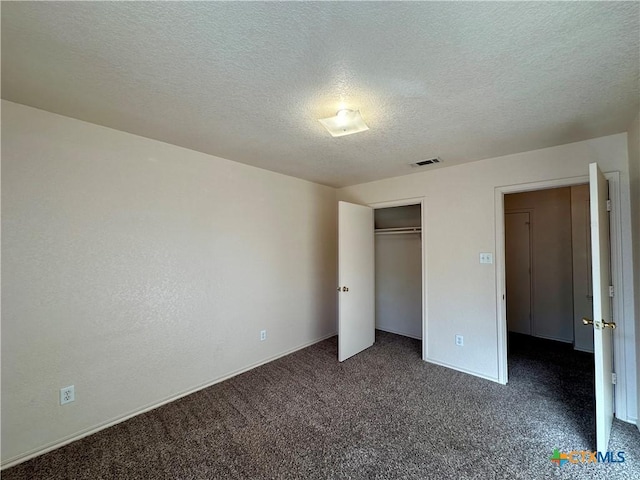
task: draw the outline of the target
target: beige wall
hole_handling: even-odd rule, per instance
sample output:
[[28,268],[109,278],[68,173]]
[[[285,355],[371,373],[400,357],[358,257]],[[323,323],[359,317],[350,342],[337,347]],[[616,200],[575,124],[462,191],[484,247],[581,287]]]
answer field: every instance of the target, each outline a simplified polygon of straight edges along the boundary
[[504,202],[505,213],[528,210],[530,214],[531,242],[532,320],[532,334],[536,336],[566,342],[573,342],[573,300],[571,240],[571,189],[566,187],[505,195]]
[[[425,196],[426,271],[427,335],[428,360],[488,378],[498,380],[498,358],[497,273],[494,265],[479,264],[479,252],[496,252],[495,193],[497,187],[587,176],[589,162],[598,162],[604,171],[620,171],[621,244],[623,263],[621,294],[623,298],[623,331],[616,331],[617,341],[622,350],[618,355],[623,364],[618,372],[622,377],[623,384],[618,386],[618,412],[622,419],[636,420],[636,368],[634,334],[633,286],[631,264],[631,241],[628,156],[626,133],[581,142],[444,168],[383,180],[340,189],[337,196],[343,200],[366,204]],[[464,347],[454,348],[455,334],[464,334]]]
[[[2,102],[2,457],[3,464],[71,438],[335,333],[336,225],[334,189],[12,103]],[[63,407],[58,404],[59,388],[75,384],[76,402]],[[259,330],[268,330],[268,341],[259,342]]]
[[[634,265],[636,328],[636,351],[640,353],[640,114],[638,114],[630,126],[628,132],[628,148],[631,194],[631,208],[633,239]],[[638,368],[638,376],[637,381],[640,386],[640,368]],[[638,405],[640,405],[640,387],[638,390]]]
[[376,329],[416,338],[422,338],[422,246],[420,233],[375,236]]

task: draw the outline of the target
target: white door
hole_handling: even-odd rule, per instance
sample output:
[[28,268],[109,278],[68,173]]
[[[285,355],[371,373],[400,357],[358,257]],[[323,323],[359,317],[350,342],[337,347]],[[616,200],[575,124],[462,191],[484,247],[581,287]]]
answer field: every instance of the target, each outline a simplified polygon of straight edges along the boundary
[[613,401],[614,389],[612,381],[613,365],[612,331],[615,325],[612,321],[612,311],[609,290],[611,276],[610,271],[609,218],[607,209],[608,191],[607,181],[595,162],[589,165],[590,187],[590,206],[591,228],[593,295],[593,318],[595,378],[596,418],[596,450],[603,452],[607,451],[613,418]]
[[374,223],[373,208],[340,201],[339,206],[339,221],[338,230],[339,240],[338,263],[339,284],[338,291],[339,316],[338,341],[338,360],[341,362],[373,345],[375,338],[375,333],[374,234]]
[[505,213],[505,249],[507,321],[509,331],[528,335],[532,335],[531,320],[531,273],[530,232],[530,217],[529,212]]

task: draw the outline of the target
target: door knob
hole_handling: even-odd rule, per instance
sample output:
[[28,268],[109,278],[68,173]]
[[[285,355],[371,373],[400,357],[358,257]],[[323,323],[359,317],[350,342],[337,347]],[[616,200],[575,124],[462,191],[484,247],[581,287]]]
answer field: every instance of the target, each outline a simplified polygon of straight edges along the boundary
[[[603,322],[595,322],[595,328],[597,329],[608,328],[614,329],[617,327],[616,326],[615,322],[607,322],[603,320],[601,321]],[[583,317],[582,322],[585,325],[590,325],[594,324],[593,320],[589,319],[590,318]]]

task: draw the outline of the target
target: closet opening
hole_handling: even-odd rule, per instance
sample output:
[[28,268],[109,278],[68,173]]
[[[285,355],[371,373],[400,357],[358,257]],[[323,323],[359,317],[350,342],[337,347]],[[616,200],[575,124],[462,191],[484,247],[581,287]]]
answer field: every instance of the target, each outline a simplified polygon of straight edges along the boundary
[[[423,253],[422,230],[422,204],[413,204],[374,209],[375,245],[375,327],[377,332],[386,332],[423,341]],[[421,342],[415,342],[416,354],[421,356],[422,347]]]

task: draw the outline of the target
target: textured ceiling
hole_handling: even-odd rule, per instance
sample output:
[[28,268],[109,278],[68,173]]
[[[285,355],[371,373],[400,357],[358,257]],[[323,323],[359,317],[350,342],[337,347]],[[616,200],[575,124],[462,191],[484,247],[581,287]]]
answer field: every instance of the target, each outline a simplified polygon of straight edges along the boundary
[[[475,2],[422,3],[350,2],[250,3],[240,2],[2,2],[2,95],[5,99],[324,184],[342,186],[418,171],[407,164],[435,156],[442,157],[444,166],[540,148],[625,131],[639,110],[640,2]],[[339,138],[332,138],[317,119],[333,115],[341,107],[359,109],[371,130]]]

